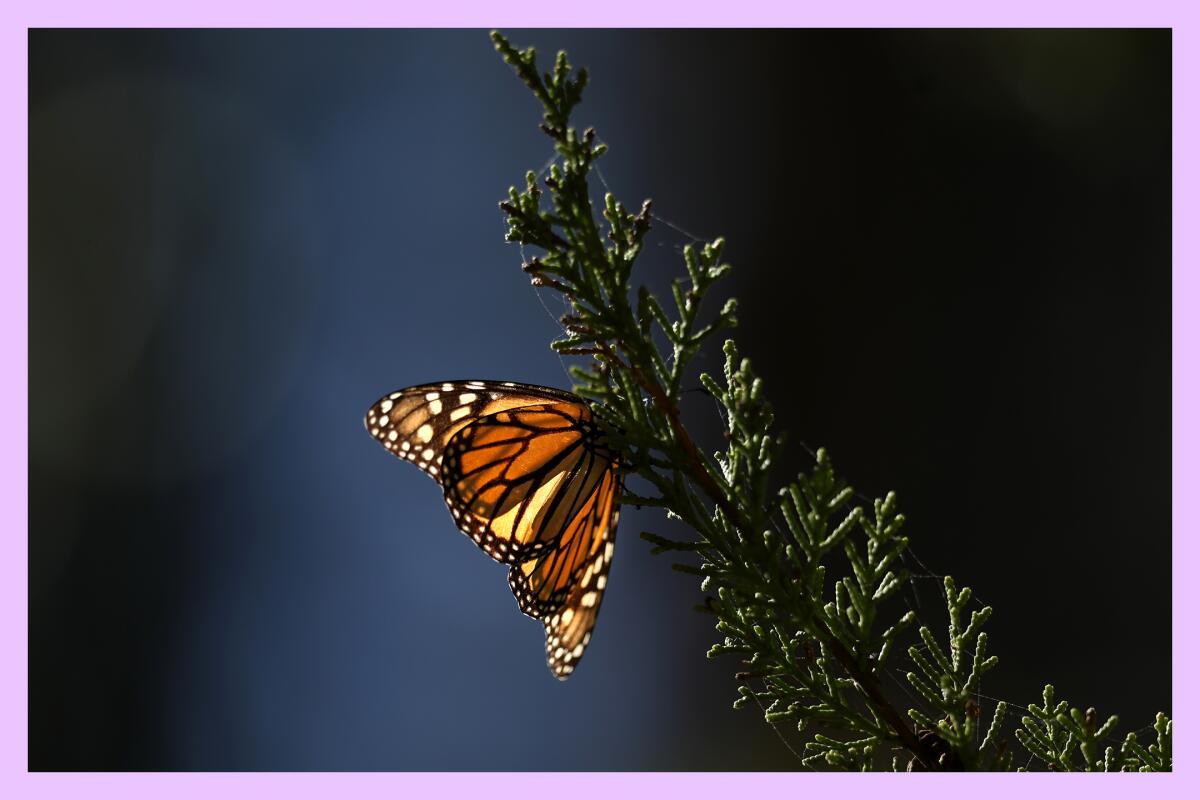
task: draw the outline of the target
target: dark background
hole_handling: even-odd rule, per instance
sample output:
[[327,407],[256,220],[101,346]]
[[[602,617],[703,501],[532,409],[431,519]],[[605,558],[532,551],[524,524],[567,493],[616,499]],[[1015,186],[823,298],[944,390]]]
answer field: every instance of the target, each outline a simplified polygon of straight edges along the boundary
[[[455,531],[433,484],[384,453],[361,428],[364,408],[384,392],[425,381],[477,377],[569,385],[547,342],[558,328],[520,272],[495,202],[550,155],[534,101],[493,52],[484,32],[33,32],[30,41],[31,314],[30,765],[32,769],[795,769],[799,764],[755,711],[731,712],[736,661],[706,661],[712,621],[691,611],[697,587],[636,538],[641,529],[672,533],[658,512],[627,510],[598,631],[577,675],[560,685],[544,667],[540,627],[518,614],[502,572]],[[1160,31],[1012,32],[537,32],[510,34],[548,56],[562,46],[594,75],[577,122],[594,125],[612,149],[601,165],[609,186],[631,206],[649,195],[661,217],[698,236],[726,235],[741,307],[740,346],[754,359],[793,443],[779,478],[810,463],[802,444],[828,446],[840,471],[868,496],[898,490],[923,571],[953,574],[995,607],[991,650],[1002,658],[982,692],[1026,704],[1051,680],[1072,703],[1122,715],[1122,729],[1140,728],[1170,704],[1170,158],[1170,32]],[[659,220],[640,268],[646,282],[663,287],[690,236]],[[937,579],[922,577],[903,599],[941,629]],[[692,393],[688,413],[711,446],[718,442],[712,401]]]

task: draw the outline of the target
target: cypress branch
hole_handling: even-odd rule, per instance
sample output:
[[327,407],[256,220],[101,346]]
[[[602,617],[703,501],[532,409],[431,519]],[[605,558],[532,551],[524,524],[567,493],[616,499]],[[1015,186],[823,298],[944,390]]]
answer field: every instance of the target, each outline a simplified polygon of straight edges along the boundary
[[[997,703],[981,742],[980,677],[998,665],[984,629],[993,612],[990,606],[973,611],[962,625],[972,591],[944,578],[947,639],[944,643],[910,611],[898,613],[893,601],[911,576],[896,566],[909,543],[894,492],[864,507],[834,470],[826,451],[817,450],[813,467],[774,491],[771,471],[781,447],[763,382],[732,340],[725,341],[723,375],[698,374],[699,382],[721,407],[727,446],[710,458],[693,439],[680,417],[681,385],[705,340],[738,324],[733,298],[714,303],[708,295],[732,267],[722,260],[723,239],[683,248],[682,276],[672,282],[669,303],[629,281],[653,220],[649,199],[634,212],[609,192],[596,213],[587,177],[607,149],[591,128],[578,132],[569,121],[587,83],[587,72],[572,70],[565,53],[558,53],[550,72],[538,72],[534,49],[519,50],[494,31],[492,43],[542,105],[541,130],[552,139],[557,157],[540,186],[534,172],[499,205],[509,223],[506,239],[542,251],[521,266],[533,285],[560,292],[572,308],[562,320],[565,335],[550,345],[558,352],[590,358],[587,367],[572,367],[576,393],[590,400],[613,445],[623,450],[626,478],[647,488],[625,492],[622,502],[663,509],[695,531],[696,541],[680,542],[643,532],[655,552],[693,552],[700,563],[671,565],[698,578],[706,602],[697,608],[714,615],[721,640],[708,651],[709,659],[735,654],[752,670],[737,673],[735,709],[759,705],[768,724],[796,721],[797,731],[808,736],[802,766],[851,770],[1008,770],[1014,762],[1007,735],[1053,770],[1170,770],[1172,721],[1161,713],[1154,724],[1155,742],[1144,746],[1130,733],[1117,751],[1099,746],[1118,723],[1055,701],[1053,686],[1006,735],[1006,703]],[[902,709],[881,689],[885,665],[897,649],[910,657],[907,680],[924,704]],[[836,576],[829,556],[844,555],[849,573]]]

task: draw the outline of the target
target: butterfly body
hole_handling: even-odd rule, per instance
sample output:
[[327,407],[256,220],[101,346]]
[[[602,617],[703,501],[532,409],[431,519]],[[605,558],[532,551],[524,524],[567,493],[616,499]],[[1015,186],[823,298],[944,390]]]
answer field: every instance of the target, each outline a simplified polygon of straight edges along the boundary
[[606,447],[588,405],[578,396],[557,389],[513,382],[450,381],[411,387],[390,393],[371,406],[364,420],[369,433],[394,456],[413,463],[440,484],[451,515],[459,529],[494,560],[510,565],[509,584],[522,612],[544,622],[547,658],[551,671],[562,680],[573,671],[588,643],[607,581],[619,511],[619,457]]

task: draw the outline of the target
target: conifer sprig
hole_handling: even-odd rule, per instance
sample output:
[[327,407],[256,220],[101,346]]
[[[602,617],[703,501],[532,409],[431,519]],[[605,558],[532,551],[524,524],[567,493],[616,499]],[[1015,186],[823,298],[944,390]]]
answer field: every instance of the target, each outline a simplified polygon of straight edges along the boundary
[[[560,354],[591,357],[587,368],[571,367],[576,392],[592,401],[614,447],[622,451],[626,476],[646,489],[626,489],[622,503],[661,508],[696,531],[696,540],[685,542],[643,532],[654,553],[673,552],[690,559],[673,565],[700,578],[704,612],[714,614],[720,639],[708,654],[742,659],[734,708],[759,707],[769,725],[790,725],[806,739],[801,761],[805,766],[852,770],[903,768],[918,770],[1011,769],[1014,760],[1005,729],[1007,703],[994,704],[986,729],[978,690],[981,676],[998,665],[983,627],[993,612],[990,606],[966,613],[972,592],[946,577],[944,587],[949,624],[945,644],[909,610],[897,609],[896,595],[910,580],[901,556],[909,543],[894,493],[863,507],[820,449],[812,469],[776,490],[771,473],[781,446],[763,384],[731,339],[725,342],[723,376],[698,375],[699,382],[720,406],[726,425],[724,449],[710,455],[701,450],[683,423],[680,409],[683,381],[695,356],[710,337],[737,324],[736,302],[729,298],[714,312],[708,295],[731,267],[722,261],[723,239],[683,248],[684,273],[672,283],[669,304],[630,280],[653,220],[648,199],[634,212],[608,193],[596,212],[587,178],[606,149],[590,127],[579,134],[569,123],[588,80],[585,70],[574,71],[561,51],[549,72],[539,72],[533,48],[518,50],[499,33],[491,34],[496,49],[543,105],[542,130],[552,139],[557,156],[541,183],[534,172],[500,204],[510,226],[506,238],[539,251],[522,265],[533,285],[561,292],[572,308],[561,320],[565,334],[551,345]],[[1170,720],[1160,713],[1155,743],[1143,748],[1132,733],[1119,750],[1100,748],[1117,719],[1097,725],[1094,713],[1051,704],[1053,689],[1011,735],[1051,769],[1170,769]],[[922,707],[902,710],[883,689],[883,675],[899,666]]]

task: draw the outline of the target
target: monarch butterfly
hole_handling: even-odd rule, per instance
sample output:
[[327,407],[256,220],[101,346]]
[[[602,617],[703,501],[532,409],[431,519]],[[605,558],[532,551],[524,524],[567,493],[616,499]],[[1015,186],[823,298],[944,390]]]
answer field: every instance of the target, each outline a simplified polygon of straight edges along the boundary
[[574,670],[590,640],[607,581],[618,518],[619,456],[605,445],[588,406],[575,394],[551,388],[511,382],[454,381],[409,387],[388,394],[370,407],[364,420],[368,432],[394,456],[412,462],[441,485],[447,506],[458,528],[494,560],[509,565],[508,582],[522,612],[545,624],[547,664],[555,676],[564,681]]

